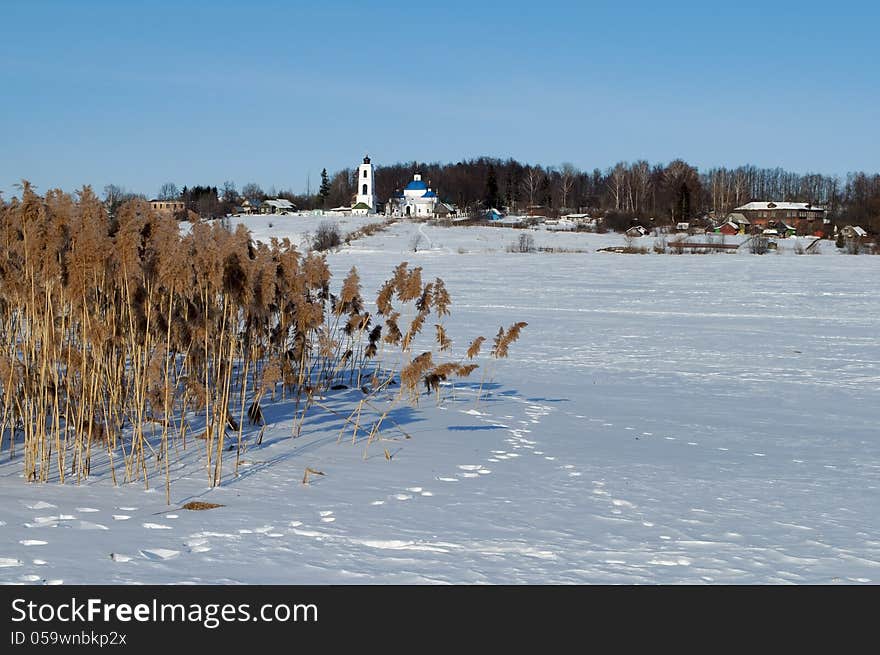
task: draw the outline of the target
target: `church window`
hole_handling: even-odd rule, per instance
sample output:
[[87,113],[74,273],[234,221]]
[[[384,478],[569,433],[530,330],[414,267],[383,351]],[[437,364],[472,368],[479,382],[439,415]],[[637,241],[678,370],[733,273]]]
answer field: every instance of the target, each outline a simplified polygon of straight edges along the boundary
[[367,195],[368,193],[368,188],[367,184],[364,184],[362,188],[362,193],[363,195]]
[[367,171],[365,168],[363,171],[363,177],[366,178],[367,176]]

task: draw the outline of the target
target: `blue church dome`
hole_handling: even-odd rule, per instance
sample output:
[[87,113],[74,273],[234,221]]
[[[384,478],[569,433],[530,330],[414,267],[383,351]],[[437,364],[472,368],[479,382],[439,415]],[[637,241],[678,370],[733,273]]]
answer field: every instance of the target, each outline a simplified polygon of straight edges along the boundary
[[423,181],[419,180],[412,180],[405,188],[405,190],[427,190],[427,185]]
[[435,192],[429,190],[424,194],[420,197],[427,198],[436,198],[437,196]]

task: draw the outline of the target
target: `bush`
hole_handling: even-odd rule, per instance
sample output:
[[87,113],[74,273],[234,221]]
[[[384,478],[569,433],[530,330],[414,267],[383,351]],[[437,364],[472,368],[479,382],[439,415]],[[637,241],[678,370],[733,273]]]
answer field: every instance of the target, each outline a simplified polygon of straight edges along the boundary
[[536,248],[533,236],[531,234],[523,233],[519,235],[517,242],[511,245],[507,248],[508,252],[525,253],[530,253],[535,252]]
[[757,254],[762,255],[767,253],[770,249],[769,240],[767,237],[757,235],[752,237],[749,243],[749,249],[752,254]]
[[318,227],[312,242],[312,248],[317,251],[325,251],[340,246],[342,241],[338,226],[334,223],[324,221]]

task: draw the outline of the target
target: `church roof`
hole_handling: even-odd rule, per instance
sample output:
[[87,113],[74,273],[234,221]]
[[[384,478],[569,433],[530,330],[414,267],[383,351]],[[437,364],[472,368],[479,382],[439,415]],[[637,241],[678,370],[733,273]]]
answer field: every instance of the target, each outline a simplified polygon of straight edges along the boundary
[[430,190],[429,190],[424,194],[421,196],[424,198],[435,198],[437,197],[436,193]]
[[405,188],[405,190],[427,190],[427,186],[426,183],[420,180],[412,180]]
[[351,208],[353,209],[370,209],[370,206],[363,202],[358,203]]

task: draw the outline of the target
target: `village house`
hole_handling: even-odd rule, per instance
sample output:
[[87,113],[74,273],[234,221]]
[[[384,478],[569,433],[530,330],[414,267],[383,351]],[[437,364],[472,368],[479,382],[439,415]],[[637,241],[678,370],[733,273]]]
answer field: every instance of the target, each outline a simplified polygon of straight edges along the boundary
[[284,214],[296,212],[297,210],[296,206],[291,201],[281,198],[276,199],[267,199],[260,204],[259,212],[262,214]]
[[247,200],[246,198],[243,202],[239,209],[240,209],[239,213],[244,214],[255,214],[260,213],[261,203],[259,200]]
[[737,228],[738,233],[743,234],[749,232],[751,228],[751,224],[748,218],[742,213],[734,212],[727,215],[726,221],[734,224]]
[[185,203],[181,200],[162,200],[154,199],[149,201],[152,209],[163,214],[172,215],[185,209]]
[[859,226],[852,226],[848,225],[841,229],[840,233],[844,238],[849,239],[853,239],[864,240],[867,236],[867,231]]
[[740,226],[732,220],[728,220],[720,226],[714,230],[718,233],[729,236],[740,234]]
[[438,202],[435,206],[434,213],[435,217],[440,218],[451,218],[457,215],[457,210],[456,206],[449,203]]
[[825,225],[826,208],[809,203],[791,202],[777,202],[753,201],[734,209],[734,212],[743,216],[748,220],[752,230],[758,232],[775,226],[779,224],[784,224],[785,228],[792,227],[797,233],[812,234],[822,231]]

